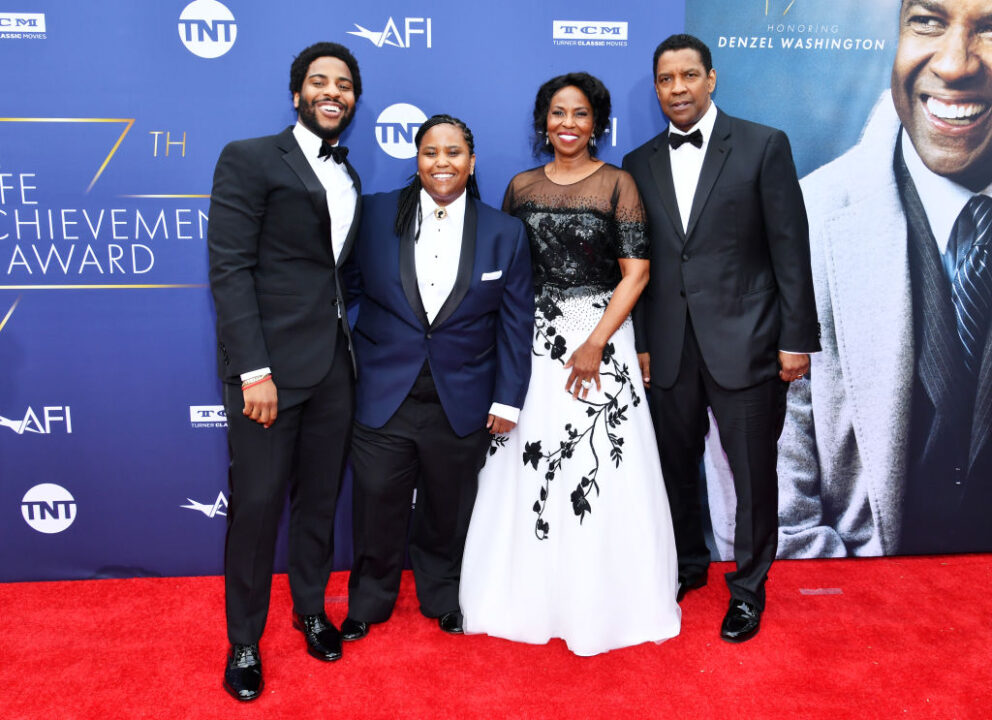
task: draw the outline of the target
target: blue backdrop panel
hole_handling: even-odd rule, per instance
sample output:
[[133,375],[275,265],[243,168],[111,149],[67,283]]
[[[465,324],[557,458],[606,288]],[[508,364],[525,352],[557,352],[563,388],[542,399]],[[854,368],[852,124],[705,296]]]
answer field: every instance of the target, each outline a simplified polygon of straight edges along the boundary
[[[540,162],[530,155],[531,108],[538,85],[556,73],[585,69],[601,77],[613,93],[614,122],[601,156],[613,163],[664,126],[651,87],[650,58],[657,41],[684,26],[682,2],[620,3],[612,7],[586,0],[570,3],[567,10],[520,2],[480,6],[444,0],[367,3],[347,9],[318,0],[300,0],[278,8],[261,0],[140,3],[104,0],[90,3],[27,2],[15,13],[0,12],[0,61],[7,70],[0,127],[0,580],[23,580],[145,574],[178,575],[220,573],[226,504],[226,443],[214,357],[213,310],[206,282],[206,224],[213,165],[229,140],[277,132],[295,120],[288,89],[288,68],[297,51],[318,40],[340,41],[352,48],[361,66],[365,90],[346,138],[366,192],[395,188],[414,171],[414,160],[398,157],[416,129],[418,113],[448,112],[464,119],[474,130],[483,199],[498,206],[511,175]],[[350,561],[350,496],[346,488],[337,525],[336,568]]]

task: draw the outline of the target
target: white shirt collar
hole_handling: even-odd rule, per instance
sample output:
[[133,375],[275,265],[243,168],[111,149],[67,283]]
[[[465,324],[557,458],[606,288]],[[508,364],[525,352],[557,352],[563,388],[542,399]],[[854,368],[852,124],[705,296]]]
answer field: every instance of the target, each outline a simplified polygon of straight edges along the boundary
[[[904,160],[923,206],[941,254],[945,252],[956,219],[969,200],[975,193],[945,177],[933,172],[926,167],[916,150],[906,130],[903,128],[901,145]],[[979,194],[992,195],[992,183]]]
[[669,123],[669,134],[691,134],[694,130],[699,129],[703,138],[704,148],[708,143],[712,135],[713,129],[717,115],[717,108],[711,99],[709,107],[703,115],[688,131],[684,132],[675,127],[673,124]]
[[[292,130],[293,134],[304,153],[305,157],[314,159],[318,158],[323,139],[314,133],[299,121],[297,121]],[[331,145],[336,147],[339,143],[336,139]]]

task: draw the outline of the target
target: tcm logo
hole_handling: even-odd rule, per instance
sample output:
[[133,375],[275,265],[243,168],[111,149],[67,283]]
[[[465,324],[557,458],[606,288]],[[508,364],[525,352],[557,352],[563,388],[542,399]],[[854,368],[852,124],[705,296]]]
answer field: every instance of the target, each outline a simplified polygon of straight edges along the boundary
[[416,106],[405,103],[397,103],[388,107],[381,112],[376,122],[375,130],[377,142],[382,150],[392,157],[399,159],[408,159],[416,156],[415,136],[420,127],[427,119],[426,115]]
[[227,427],[226,412],[223,405],[210,405],[208,406],[189,406],[189,414],[191,426],[195,428],[214,427]]
[[216,0],[194,0],[181,13],[178,25],[179,36],[185,47],[192,53],[202,58],[211,59],[222,56],[233,47],[237,34],[237,27],[234,16],[226,6]]
[[0,416],[0,427],[7,427],[19,435],[26,433],[49,435],[59,431],[68,434],[72,434],[71,410],[70,406],[43,406],[39,412],[28,406],[22,419],[18,420]]
[[46,33],[46,26],[45,15],[42,13],[0,13],[0,33],[13,32],[42,33]]
[[47,534],[54,534],[66,530],[74,521],[76,517],[76,503],[69,491],[59,485],[44,483],[30,488],[23,497],[21,503],[22,515],[27,524],[36,531]]
[[408,48],[412,47],[414,40],[422,36],[427,48],[432,48],[432,18],[403,18],[403,29],[402,33],[391,16],[387,22],[385,28],[380,32],[372,31],[354,22],[357,31],[348,31],[348,34],[367,39],[377,47],[382,47],[386,45],[402,48]]
[[228,507],[228,501],[222,490],[218,495],[215,501],[211,504],[200,503],[187,497],[188,504],[179,506],[182,508],[201,512],[209,518],[213,518],[217,516],[226,516],[226,511]]
[[553,39],[557,44],[576,45],[626,45],[628,38],[628,23],[624,21],[587,21],[553,20]]

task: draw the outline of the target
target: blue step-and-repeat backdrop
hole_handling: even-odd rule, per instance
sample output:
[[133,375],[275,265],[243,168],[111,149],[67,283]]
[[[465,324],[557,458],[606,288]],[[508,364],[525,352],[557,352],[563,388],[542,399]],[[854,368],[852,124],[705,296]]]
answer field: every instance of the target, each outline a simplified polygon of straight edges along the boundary
[[[602,2],[473,4],[451,0],[379,0],[348,4],[301,0],[278,4],[257,0],[0,2],[0,63],[5,68],[0,113],[0,580],[221,573],[227,497],[225,422],[215,364],[212,300],[207,285],[206,233],[212,170],[222,147],[233,139],[276,133],[295,120],[288,87],[289,64],[300,49],[321,39],[347,44],[359,60],[365,90],[344,140],[367,193],[397,188],[414,172],[413,134],[424,118],[440,111],[462,117],[474,131],[482,199],[498,206],[511,175],[542,162],[531,155],[531,110],[537,86],[553,75],[583,69],[600,77],[612,92],[613,115],[601,157],[612,163],[666,127],[652,87],[651,56],[657,43],[672,32],[693,31],[713,48],[718,80],[715,102],[727,112],[783,128],[790,135],[801,177],[854,147],[871,110],[887,87],[898,40],[899,0],[674,0]],[[806,437],[814,472],[795,471],[825,504],[836,486],[893,482],[891,467],[842,469],[820,457],[827,441],[793,429],[790,438]],[[841,544],[804,543],[792,555],[885,554],[892,549],[880,540],[887,510],[876,507],[876,492],[866,491],[868,543],[849,542],[843,526],[821,528]],[[725,554],[728,527],[725,467],[715,445],[707,462],[718,554]],[[338,521],[335,566],[350,564],[350,501],[346,487]],[[815,508],[795,526],[830,525],[838,511]]]

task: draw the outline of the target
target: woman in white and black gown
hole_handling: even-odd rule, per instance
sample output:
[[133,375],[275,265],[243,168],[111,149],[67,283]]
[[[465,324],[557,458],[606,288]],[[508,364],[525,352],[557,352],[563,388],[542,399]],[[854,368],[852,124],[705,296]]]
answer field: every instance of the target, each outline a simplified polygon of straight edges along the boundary
[[635,347],[630,313],[648,278],[648,244],[643,211],[634,181],[626,172],[594,158],[595,141],[604,134],[610,113],[609,93],[599,80],[583,72],[552,78],[538,90],[533,119],[543,149],[554,154],[550,163],[516,175],[507,189],[503,209],[525,221],[531,245],[536,297],[531,382],[515,431],[495,438],[482,474],[464,553],[460,597],[465,630],[534,644],[562,637],[572,652],[586,656],[679,634],[681,615],[676,600],[677,564],[670,512]]

